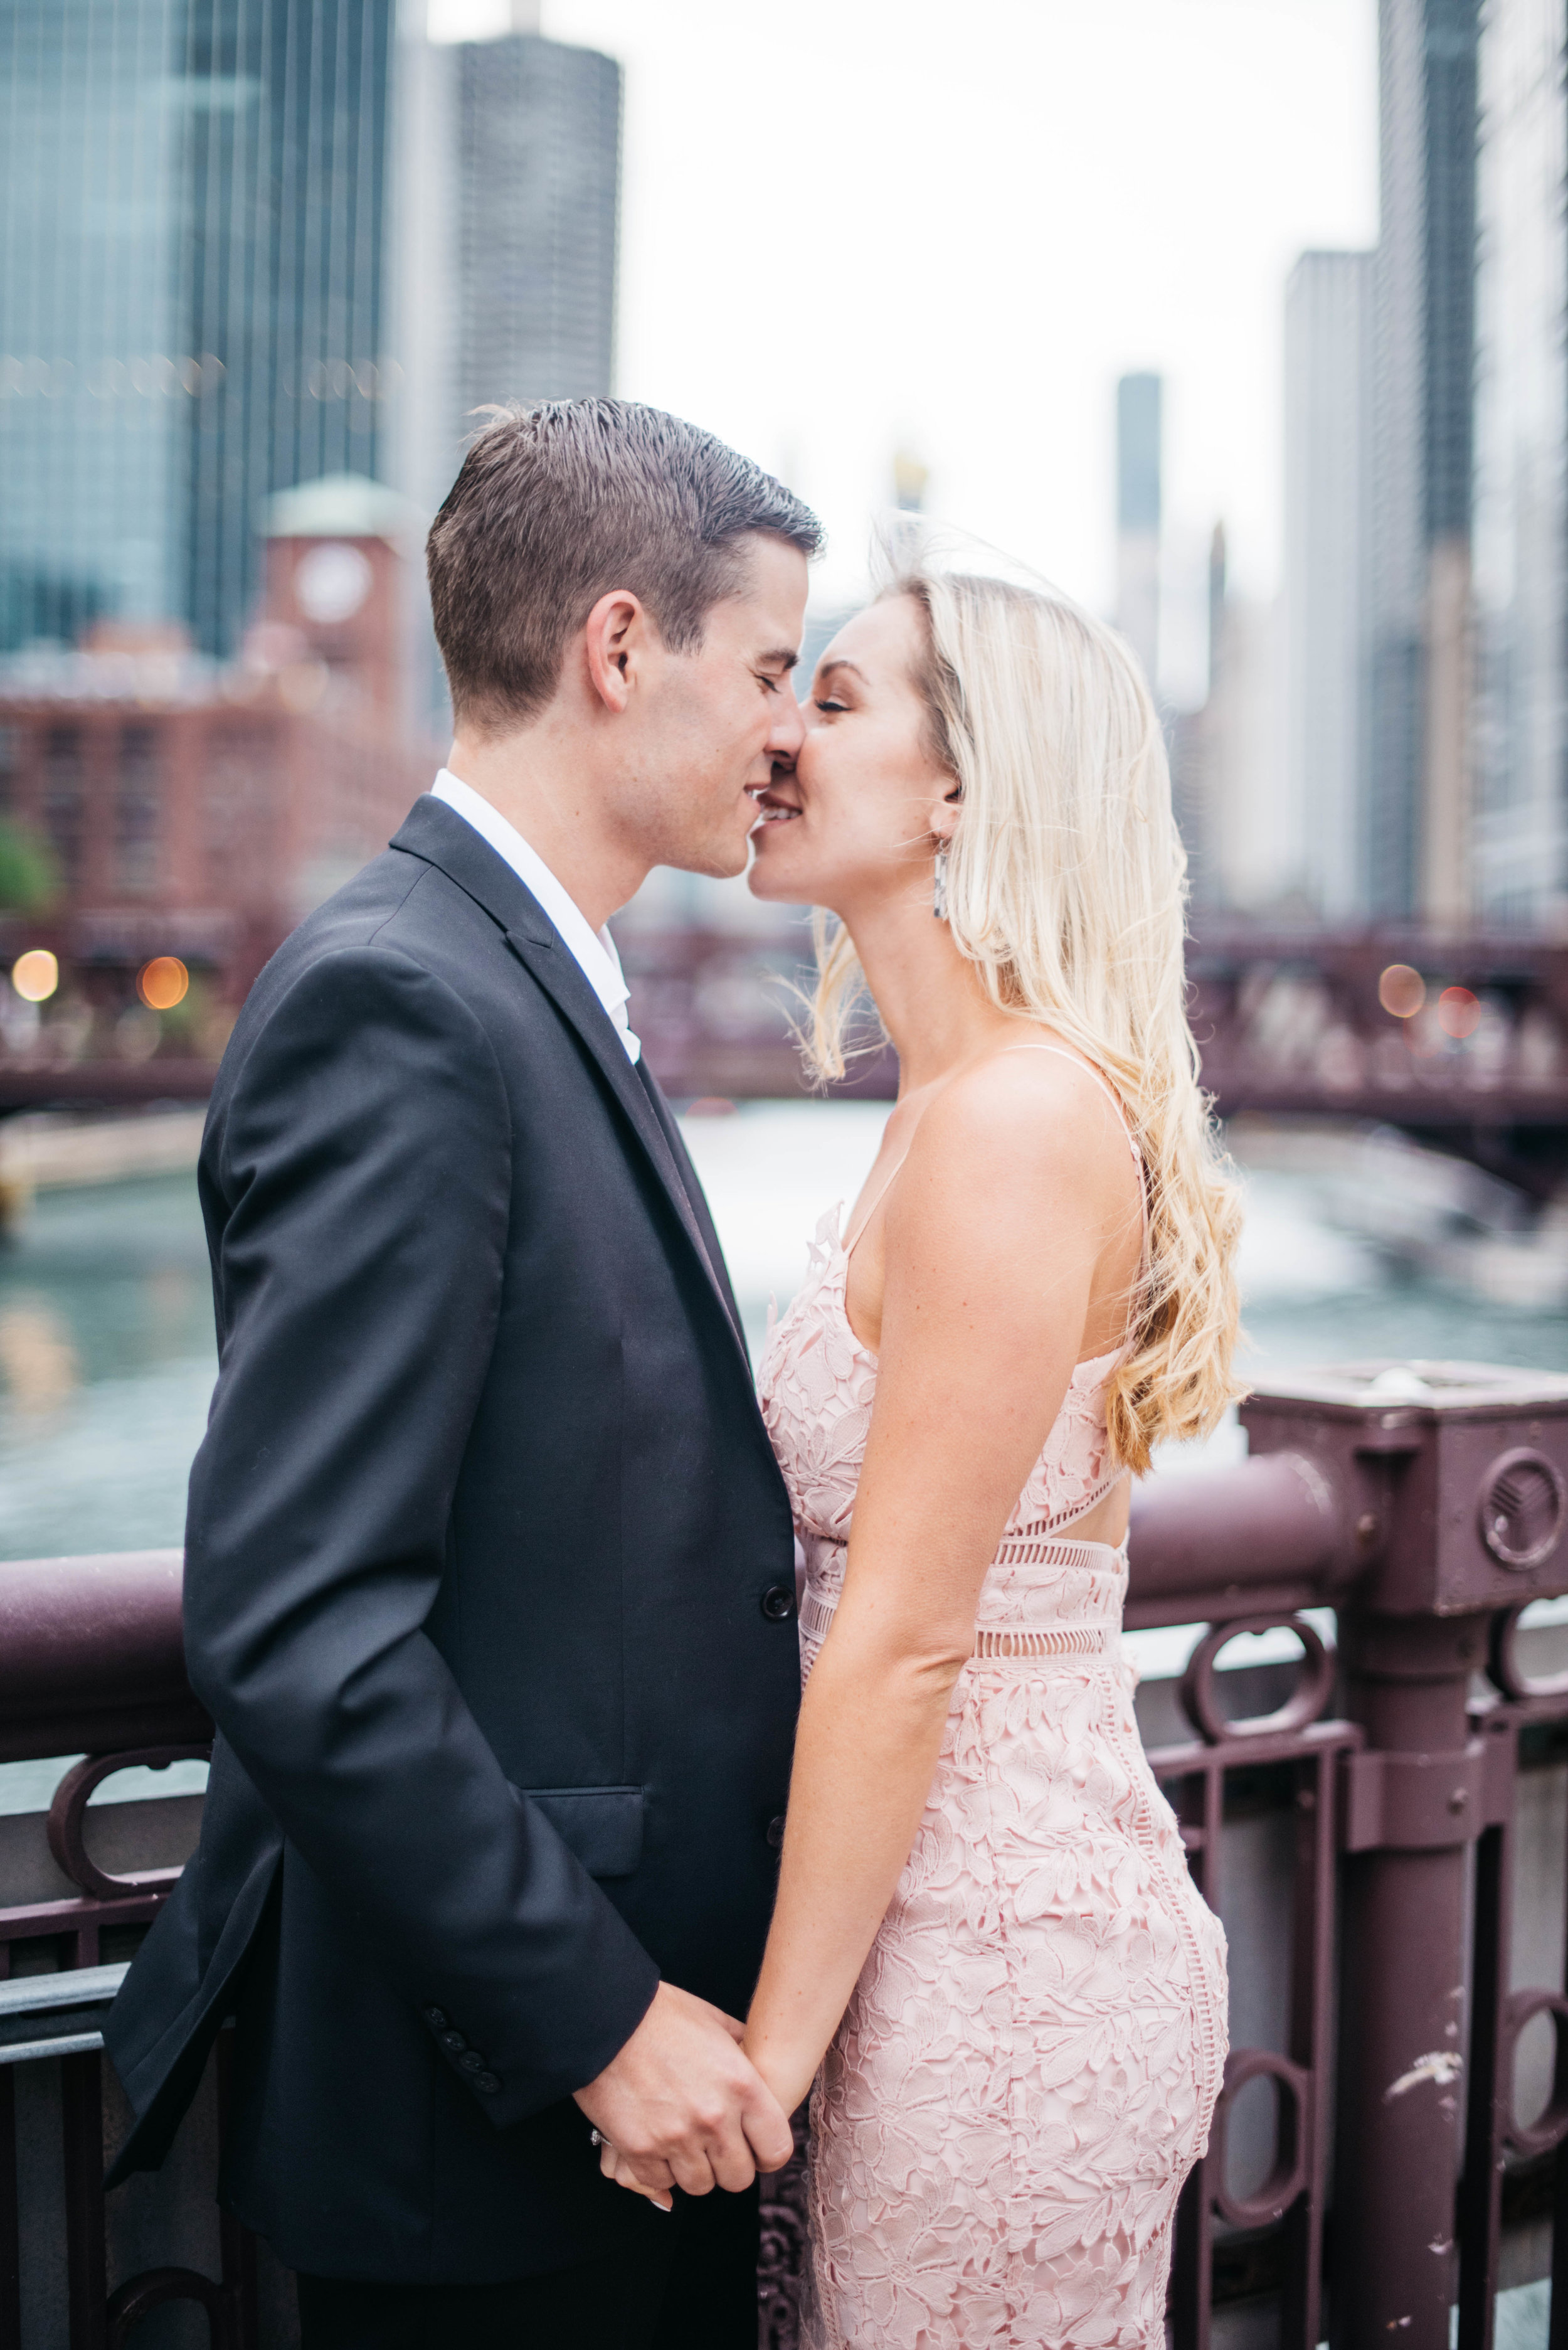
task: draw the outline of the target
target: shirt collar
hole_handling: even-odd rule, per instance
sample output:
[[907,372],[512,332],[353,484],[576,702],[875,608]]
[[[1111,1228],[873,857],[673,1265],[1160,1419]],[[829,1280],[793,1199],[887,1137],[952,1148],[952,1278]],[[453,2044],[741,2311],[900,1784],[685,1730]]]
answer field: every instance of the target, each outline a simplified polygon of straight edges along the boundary
[[635,1064],[640,1056],[640,1041],[628,1026],[628,993],[615,941],[607,927],[595,932],[572,897],[535,849],[492,803],[444,767],[431,786],[431,794],[459,814],[513,869],[545,911],[618,1031],[629,1059]]

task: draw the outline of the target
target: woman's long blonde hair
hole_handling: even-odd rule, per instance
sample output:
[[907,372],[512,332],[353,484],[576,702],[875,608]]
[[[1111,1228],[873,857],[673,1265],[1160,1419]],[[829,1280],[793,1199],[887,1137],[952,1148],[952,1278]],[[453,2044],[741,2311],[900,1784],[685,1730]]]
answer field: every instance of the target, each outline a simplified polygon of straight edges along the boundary
[[[1054,590],[918,566],[896,576],[882,594],[909,596],[922,616],[925,650],[917,681],[927,703],[932,751],[961,786],[961,812],[948,860],[947,901],[950,933],[999,1008],[1048,1026],[1104,1074],[1124,1104],[1143,1159],[1148,1214],[1147,1251],[1127,1347],[1107,1387],[1108,1429],[1116,1457],[1137,1473],[1147,1470],[1155,1443],[1207,1434],[1241,1388],[1231,1371],[1239,1323],[1234,1257],[1241,1214],[1238,1190],[1225,1173],[1185,1008],[1186,857],[1174,819],[1162,726],[1135,658],[1119,637]],[[843,925],[818,916],[818,972],[805,1055],[820,1079],[844,1075],[846,1033],[865,983]]]

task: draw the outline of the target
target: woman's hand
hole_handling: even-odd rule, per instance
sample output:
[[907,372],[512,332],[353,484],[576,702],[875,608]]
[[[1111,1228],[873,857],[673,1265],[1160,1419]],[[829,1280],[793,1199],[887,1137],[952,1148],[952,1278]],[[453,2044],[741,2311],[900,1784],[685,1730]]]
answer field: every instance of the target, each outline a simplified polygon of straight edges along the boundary
[[[791,2117],[809,2095],[815,2073],[798,2061],[792,2066],[784,2065],[744,2040],[742,2046],[785,2115]],[[666,2212],[671,2210],[673,2177],[667,2169],[663,2186],[650,2186],[637,2175],[627,2158],[597,2132],[601,2172],[608,2180],[642,2195]],[[725,2021],[741,2035],[730,2018]]]
[[599,2151],[601,2173],[613,2182],[642,2196],[666,2213],[672,2210],[673,2175],[670,2174],[663,2188],[648,2185],[634,2171],[629,2163],[602,2134],[596,2132]]

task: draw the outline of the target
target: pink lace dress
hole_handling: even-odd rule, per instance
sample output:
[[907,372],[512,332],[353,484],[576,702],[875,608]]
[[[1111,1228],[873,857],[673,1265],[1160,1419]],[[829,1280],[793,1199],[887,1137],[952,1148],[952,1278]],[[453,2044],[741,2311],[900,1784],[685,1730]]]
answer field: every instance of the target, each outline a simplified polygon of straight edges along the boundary
[[[912,1852],[812,2095],[805,2344],[818,2350],[1161,2350],[1174,2211],[1183,2179],[1205,2147],[1226,2050],[1225,1938],[1189,1878],[1177,1822],[1148,1772],[1133,1717],[1134,1670],[1119,1653],[1127,1552],[1063,1536],[1113,1485],[1103,1399],[1113,1355],[1080,1364],[981,1590],[975,1655],[958,1678],[932,1790]],[[769,1337],[760,1373],[763,1411],[789,1486],[806,1567],[801,1615],[803,1672],[808,1675],[836,1605],[874,1398],[877,1359],[856,1340],[844,1311],[847,1263],[835,1213],[820,1223],[806,1284]]]

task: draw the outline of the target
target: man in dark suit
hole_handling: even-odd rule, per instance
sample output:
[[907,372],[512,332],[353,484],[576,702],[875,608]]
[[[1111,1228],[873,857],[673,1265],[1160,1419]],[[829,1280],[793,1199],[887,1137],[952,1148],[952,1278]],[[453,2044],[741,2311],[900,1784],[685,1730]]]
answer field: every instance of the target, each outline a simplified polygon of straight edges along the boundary
[[[592,400],[503,413],[476,441],[430,535],[431,599],[457,717],[451,763],[381,857],[298,928],[259,978],[223,1056],[200,1160],[221,1354],[217,1389],[191,1483],[184,1608],[189,1675],[218,1728],[200,1847],[130,1970],[107,2037],[137,2118],[114,2175],[161,2162],[223,2020],[237,2017],[224,2199],[298,2273],[306,2350],[479,2350],[483,2344],[747,2350],[755,2340],[755,2171],[787,2158],[789,2125],[737,2043],[768,1921],[798,1687],[790,1510],[760,1416],[718,1243],[675,1122],[639,1056],[606,920],[659,862],[713,875],[742,868],[756,790],[801,739],[791,682],[817,523],[784,488],[706,434],[653,410]],[[631,2161],[646,2198],[600,2176],[597,2133]]]

